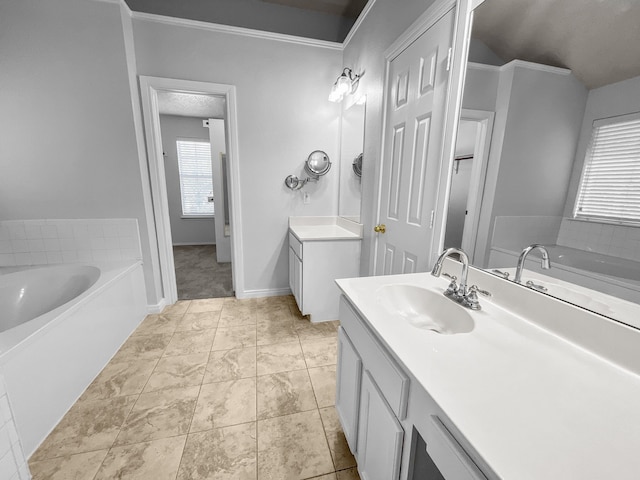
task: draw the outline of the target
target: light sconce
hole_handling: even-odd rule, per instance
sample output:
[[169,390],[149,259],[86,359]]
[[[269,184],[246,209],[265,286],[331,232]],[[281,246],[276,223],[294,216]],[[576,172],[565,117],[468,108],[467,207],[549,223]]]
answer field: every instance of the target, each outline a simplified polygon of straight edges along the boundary
[[333,85],[329,97],[329,101],[336,102],[336,103],[341,102],[346,95],[354,93],[357,89],[361,75],[355,74],[350,68],[346,67]]

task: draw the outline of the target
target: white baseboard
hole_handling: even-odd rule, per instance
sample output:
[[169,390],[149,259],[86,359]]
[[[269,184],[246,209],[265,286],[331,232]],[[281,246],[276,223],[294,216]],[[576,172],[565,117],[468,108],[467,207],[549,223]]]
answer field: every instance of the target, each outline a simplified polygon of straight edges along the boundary
[[150,314],[156,314],[161,312],[167,305],[166,297],[165,299],[164,297],[156,304],[148,304],[147,307],[147,313]]
[[210,245],[216,245],[216,242],[189,242],[185,243],[174,243],[171,245],[176,246],[191,246]]
[[236,292],[236,297],[240,299],[251,298],[257,298],[275,296],[282,296],[291,294],[291,289],[287,287],[285,288],[269,289],[247,290],[243,292]]

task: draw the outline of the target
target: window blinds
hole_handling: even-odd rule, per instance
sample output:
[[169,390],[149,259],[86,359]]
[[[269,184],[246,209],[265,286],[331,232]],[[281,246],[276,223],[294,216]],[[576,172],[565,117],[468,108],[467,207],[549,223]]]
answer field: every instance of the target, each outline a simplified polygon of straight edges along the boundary
[[198,141],[176,140],[182,205],[183,216],[214,216],[214,203],[207,200],[213,194],[212,170],[210,144],[204,141]]
[[574,213],[575,218],[602,220],[636,224],[640,223],[640,114],[633,114],[594,122],[591,143],[587,153]]

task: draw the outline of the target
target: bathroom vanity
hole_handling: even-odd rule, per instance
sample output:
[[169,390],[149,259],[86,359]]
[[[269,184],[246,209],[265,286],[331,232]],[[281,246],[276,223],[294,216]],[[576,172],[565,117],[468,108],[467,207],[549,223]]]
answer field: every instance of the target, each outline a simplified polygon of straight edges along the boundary
[[[494,293],[491,299],[481,298],[482,311],[470,311],[441,295],[450,281],[426,273],[338,280],[343,295],[340,301],[336,406],[348,443],[357,460],[362,480],[473,479],[636,479],[640,470],[640,403],[640,356],[636,353],[640,331],[485,273],[473,268],[468,281]],[[444,271],[459,276],[459,265],[447,260]]]
[[288,237],[289,251],[289,285],[301,312],[305,315],[309,315],[312,322],[330,321],[338,319],[339,290],[335,283],[335,279],[359,276],[360,255],[362,234],[362,225],[339,217],[329,216],[327,217],[290,217]]

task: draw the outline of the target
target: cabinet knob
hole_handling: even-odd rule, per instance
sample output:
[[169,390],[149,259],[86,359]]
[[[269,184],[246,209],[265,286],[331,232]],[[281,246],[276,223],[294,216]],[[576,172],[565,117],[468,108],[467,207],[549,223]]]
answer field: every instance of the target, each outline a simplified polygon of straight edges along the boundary
[[374,232],[384,234],[386,231],[386,225],[384,224],[379,224],[374,227]]

